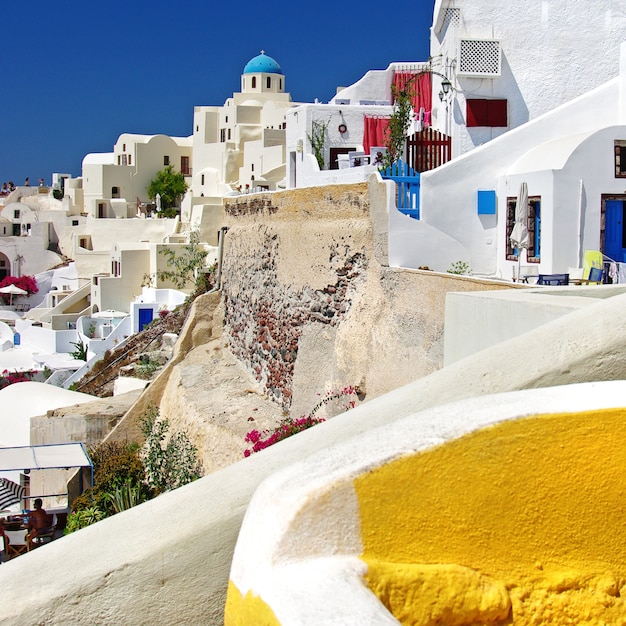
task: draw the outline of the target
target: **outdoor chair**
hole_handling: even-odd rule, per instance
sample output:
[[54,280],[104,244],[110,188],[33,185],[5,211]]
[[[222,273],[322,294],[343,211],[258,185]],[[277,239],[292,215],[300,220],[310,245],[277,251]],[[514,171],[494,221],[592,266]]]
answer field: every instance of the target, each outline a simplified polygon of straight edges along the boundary
[[541,285],[558,286],[568,285],[569,281],[569,274],[539,274],[537,285]]
[[338,169],[348,169],[350,166],[350,162],[349,155],[347,154],[340,154],[338,155],[337,156],[337,161]]
[[[528,265],[526,266],[521,266],[517,268],[513,265],[513,278],[514,282],[517,282],[529,284],[536,284],[538,277],[538,265]],[[516,277],[516,273],[518,274]]]
[[31,531],[32,535],[30,538],[31,547],[37,547],[46,543],[48,543],[54,540],[56,535],[56,529],[54,515],[48,514],[47,517],[48,528]]
[[366,157],[365,152],[353,151],[349,153],[349,157],[350,167],[356,167],[368,164],[369,157]]
[[603,281],[603,277],[604,273],[603,269],[599,268],[592,267],[590,268],[589,277],[585,281],[587,284],[592,283],[601,284]]
[[9,560],[14,557],[21,555],[29,551],[29,547],[26,538],[26,530],[17,530],[13,531],[9,530],[5,530],[5,551],[6,559]]
[[568,267],[569,279],[569,284],[573,284],[578,285],[582,284],[584,281],[583,274],[584,276],[584,268],[580,267]]

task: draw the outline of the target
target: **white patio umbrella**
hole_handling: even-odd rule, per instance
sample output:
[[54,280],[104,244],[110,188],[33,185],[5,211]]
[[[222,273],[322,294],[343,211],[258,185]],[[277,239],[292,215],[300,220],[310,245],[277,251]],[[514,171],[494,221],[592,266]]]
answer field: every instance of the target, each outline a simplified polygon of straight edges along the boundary
[[526,182],[522,182],[518,193],[515,210],[515,221],[514,226],[510,235],[510,242],[512,247],[518,249],[518,270],[517,275],[519,279],[521,264],[522,249],[528,249],[529,245],[529,235],[527,227],[528,209],[528,191]]
[[6,294],[10,294],[10,304],[12,304],[12,299],[13,295],[27,295],[27,291],[18,287],[14,284],[10,284],[10,285],[0,288],[0,293]]

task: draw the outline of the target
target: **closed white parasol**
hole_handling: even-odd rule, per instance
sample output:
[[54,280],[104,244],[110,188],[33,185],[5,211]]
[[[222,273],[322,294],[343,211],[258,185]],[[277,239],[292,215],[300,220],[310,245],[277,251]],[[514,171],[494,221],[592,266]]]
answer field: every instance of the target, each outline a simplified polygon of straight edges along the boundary
[[514,226],[510,235],[510,243],[513,248],[517,248],[518,260],[518,271],[517,275],[519,281],[519,277],[521,266],[522,249],[528,249],[529,245],[529,234],[527,226],[528,212],[528,190],[526,182],[522,182],[518,193],[515,210],[515,221]]

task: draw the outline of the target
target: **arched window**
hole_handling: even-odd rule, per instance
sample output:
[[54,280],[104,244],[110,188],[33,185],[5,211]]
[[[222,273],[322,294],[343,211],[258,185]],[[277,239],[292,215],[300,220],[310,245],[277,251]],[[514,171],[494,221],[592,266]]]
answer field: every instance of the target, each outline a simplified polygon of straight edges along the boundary
[[271,88],[271,77],[268,76],[266,79],[266,88]]
[[256,78],[254,75],[252,78],[252,87],[253,89],[256,88]]

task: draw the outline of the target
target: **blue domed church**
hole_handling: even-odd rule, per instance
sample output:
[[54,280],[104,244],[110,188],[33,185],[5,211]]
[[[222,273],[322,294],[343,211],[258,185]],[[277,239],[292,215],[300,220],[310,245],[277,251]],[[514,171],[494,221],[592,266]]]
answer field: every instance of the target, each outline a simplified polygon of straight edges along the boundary
[[203,223],[207,213],[216,213],[215,205],[221,208],[223,197],[237,192],[244,193],[267,190],[272,191],[285,186],[286,168],[286,111],[294,106],[290,94],[285,92],[285,77],[280,65],[275,59],[262,51],[246,63],[241,74],[241,92],[236,92],[221,106],[196,106],[194,110],[192,201],[191,212],[203,212]]
[[262,50],[261,54],[251,59],[244,67],[241,79],[241,90],[245,93],[284,93],[285,87],[285,82],[283,72],[279,64],[271,57],[266,55]]

